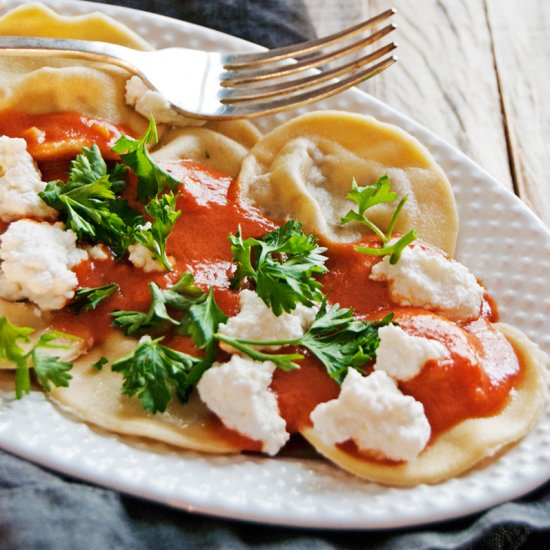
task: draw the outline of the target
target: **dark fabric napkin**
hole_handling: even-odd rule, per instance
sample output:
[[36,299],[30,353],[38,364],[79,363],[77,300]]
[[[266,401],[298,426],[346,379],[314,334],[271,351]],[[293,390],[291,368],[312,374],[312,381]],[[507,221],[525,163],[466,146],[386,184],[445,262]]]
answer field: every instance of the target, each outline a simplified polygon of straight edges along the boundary
[[[15,549],[72,549],[87,550],[119,548],[136,550],[173,548],[236,549],[254,548],[295,550],[310,549],[432,549],[468,548],[491,549],[548,548],[550,540],[550,484],[526,497],[498,506],[482,514],[443,524],[406,530],[369,532],[353,531],[323,531],[275,527],[224,520],[186,513],[126,496],[55,474],[0,451],[0,548]],[[303,2],[299,0],[121,0],[104,2],[158,13],[217,29],[271,47],[297,42],[315,36]]]

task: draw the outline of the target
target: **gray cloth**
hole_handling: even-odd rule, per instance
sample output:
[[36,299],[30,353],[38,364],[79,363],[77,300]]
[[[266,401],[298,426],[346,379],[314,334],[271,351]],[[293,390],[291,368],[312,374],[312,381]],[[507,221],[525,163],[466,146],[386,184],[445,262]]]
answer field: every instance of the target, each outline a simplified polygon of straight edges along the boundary
[[97,0],[102,3],[115,4],[160,14],[214,29],[263,45],[270,48],[295,43],[313,38],[315,33],[307,15],[307,10],[302,0],[119,0],[115,1],[105,0]]
[[[246,549],[251,548],[296,550],[311,549],[436,549],[467,548],[492,549],[545,548],[550,540],[550,484],[529,496],[494,508],[482,514],[448,523],[414,529],[370,532],[348,531],[321,531],[285,528],[242,523],[186,513],[129,497],[55,474],[0,451],[0,548],[17,549],[72,549],[85,550],[127,548],[132,550],[185,548],[224,549]],[[303,2],[290,0],[123,0],[103,2],[152,11],[207,26],[271,47],[311,38],[313,33]]]

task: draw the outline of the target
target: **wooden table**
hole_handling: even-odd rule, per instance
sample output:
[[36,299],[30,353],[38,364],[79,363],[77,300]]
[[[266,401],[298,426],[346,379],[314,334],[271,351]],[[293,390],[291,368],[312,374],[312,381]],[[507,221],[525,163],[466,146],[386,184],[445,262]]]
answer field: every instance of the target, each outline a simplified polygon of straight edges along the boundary
[[548,60],[550,56],[550,1],[537,0],[305,0],[319,36],[329,34],[392,7],[398,12],[394,19],[399,28],[391,36],[398,44],[398,63],[378,76],[360,87],[421,123],[457,147],[481,165],[501,183],[515,192],[550,226],[550,75]]

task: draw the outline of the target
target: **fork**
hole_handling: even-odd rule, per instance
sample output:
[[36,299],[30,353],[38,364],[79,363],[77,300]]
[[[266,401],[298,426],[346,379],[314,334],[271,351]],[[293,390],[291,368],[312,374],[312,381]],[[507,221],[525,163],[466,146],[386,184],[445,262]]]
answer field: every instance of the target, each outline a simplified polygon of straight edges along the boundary
[[[113,44],[92,41],[4,36],[0,38],[0,55],[45,55],[59,54],[119,65],[142,78],[150,88],[160,93],[174,109],[189,117],[205,119],[224,119],[251,118],[284,110],[331,96],[377,75],[398,59],[390,53],[398,46],[393,42],[365,55],[358,56],[359,52],[390,34],[397,27],[392,23],[361,38],[362,33],[369,31],[395,14],[395,9],[388,9],[377,16],[344,30],[323,38],[257,53],[236,54],[211,52],[181,48],[170,48],[153,51],[140,51]],[[299,74],[315,68],[307,77]],[[342,61],[337,67],[329,65],[335,61]]]

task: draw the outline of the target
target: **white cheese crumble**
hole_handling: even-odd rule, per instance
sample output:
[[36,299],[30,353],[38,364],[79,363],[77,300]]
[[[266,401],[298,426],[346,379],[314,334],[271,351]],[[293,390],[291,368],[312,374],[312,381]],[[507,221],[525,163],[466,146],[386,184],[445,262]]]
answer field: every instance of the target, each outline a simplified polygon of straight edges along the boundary
[[[218,332],[228,337],[262,341],[281,340],[300,338],[312,323],[318,311],[316,307],[309,308],[299,303],[291,313],[283,312],[278,318],[273,312],[255,292],[245,289],[239,293],[241,309],[237,315],[228,319],[227,323],[219,325]],[[222,348],[230,352],[236,351],[229,345],[221,343]],[[270,346],[269,349],[277,349],[281,346]],[[257,346],[258,349],[264,349],[268,347]]]
[[216,414],[226,426],[264,444],[262,450],[271,455],[276,454],[289,438],[285,421],[280,415],[276,395],[269,387],[276,367],[271,361],[257,362],[234,354],[227,363],[216,363],[204,373],[197,386],[200,397],[210,410]]
[[155,119],[157,123],[165,123],[180,126],[199,126],[204,125],[205,121],[184,116],[170,107],[170,104],[160,93],[150,89],[138,76],[132,76],[126,83],[126,103],[134,108],[140,114],[148,118],[152,115]]
[[391,265],[388,256],[372,267],[370,278],[377,281],[388,281],[390,294],[393,301],[401,305],[416,306],[439,312],[454,321],[473,319],[479,316],[483,297],[484,290],[465,266],[454,260],[448,259],[441,255],[428,252],[419,246],[404,248],[398,263]]
[[443,344],[432,339],[410,335],[398,326],[394,325],[387,325],[379,329],[380,342],[376,352],[376,362],[373,369],[384,371],[395,379],[405,381],[415,377],[429,360],[441,360],[449,357],[449,353]]
[[76,234],[70,230],[65,231],[62,223],[53,224],[41,223],[30,220],[20,220],[10,224],[7,230],[0,238],[0,257],[3,261],[0,268],[0,297],[12,301],[27,299],[35,303],[42,310],[52,310],[61,309],[73,296],[78,283],[77,277],[71,268],[88,258],[87,252],[76,247]]
[[96,244],[98,245],[84,247],[92,261],[93,260],[100,261],[109,259],[111,256],[106,246],[102,244]]
[[133,244],[128,247],[129,255],[128,259],[135,267],[143,269],[146,273],[155,272],[161,272],[166,271],[162,263],[154,258],[152,253],[148,248],[141,244],[137,243],[138,244]]
[[7,222],[28,217],[39,219],[55,220],[57,216],[57,211],[51,208],[38,196],[38,192],[43,191],[46,185],[41,179],[41,175],[35,165],[31,156],[26,149],[27,145],[25,140],[21,138],[10,138],[6,136],[0,136],[0,188],[2,199],[0,203],[0,219]]
[[338,398],[318,405],[310,415],[315,431],[324,443],[331,445],[352,439],[360,450],[369,451],[396,461],[410,461],[417,457],[425,447],[430,437],[431,429],[425,414],[423,405],[412,397],[404,395],[398,388],[396,382],[383,371],[376,371],[364,378],[357,370],[350,368],[344,381]]

